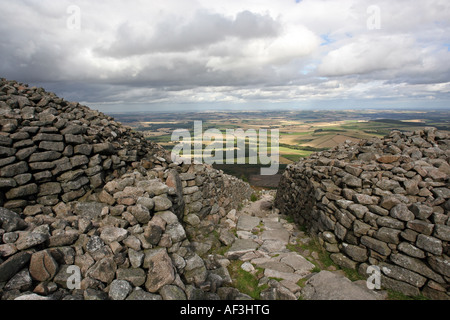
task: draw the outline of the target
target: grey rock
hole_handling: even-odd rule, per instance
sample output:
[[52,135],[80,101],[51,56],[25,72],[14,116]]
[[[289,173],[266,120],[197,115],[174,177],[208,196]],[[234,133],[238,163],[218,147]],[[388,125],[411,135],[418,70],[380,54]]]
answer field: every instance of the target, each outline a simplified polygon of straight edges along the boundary
[[439,257],[435,256],[431,256],[428,258],[428,262],[432,269],[439,273],[439,274],[443,275],[447,277],[450,277],[450,259],[446,256],[441,256]]
[[313,275],[306,283],[305,287],[302,289],[301,294],[304,300],[379,300],[383,299],[383,296],[373,291],[353,283],[343,276],[338,274],[327,271],[322,271],[317,274]]
[[416,203],[410,206],[411,213],[412,211],[413,213],[417,219],[424,220],[428,219],[431,215],[433,212],[433,211],[432,207],[425,205]]
[[84,202],[80,202],[75,205],[74,210],[74,214],[78,216],[87,218],[93,220],[101,216],[101,213],[105,205],[101,203],[95,202],[90,202],[82,203]]
[[94,235],[92,236],[91,236],[86,244],[86,251],[90,253],[92,253],[96,251],[101,249],[105,245],[103,241],[99,236]]
[[114,279],[116,273],[117,267],[116,263],[115,263],[113,258],[109,257],[107,257],[98,261],[89,269],[88,274],[92,278],[100,281],[107,284],[111,283]]
[[250,231],[252,231],[252,229],[259,225],[260,221],[261,221],[260,218],[246,215],[240,215],[237,224],[237,230]]
[[63,136],[65,137],[64,138],[66,143],[75,145],[77,144],[81,144],[85,143],[85,139],[80,135],[67,134]]
[[149,210],[152,210],[154,207],[154,200],[152,198],[144,197],[139,197],[136,203],[143,206]]
[[422,234],[419,234],[417,238],[416,245],[418,247],[428,252],[432,253],[436,255],[441,255],[443,251],[442,242],[442,241],[436,238]]
[[25,229],[27,226],[27,224],[23,219],[22,220],[18,214],[12,211],[5,208],[0,207],[0,227],[7,232],[11,232]]
[[138,287],[143,286],[146,280],[146,274],[143,268],[129,268],[127,269],[119,268],[116,273],[117,279],[121,280],[125,280],[133,285],[133,286]]
[[38,148],[50,151],[62,152],[64,150],[65,146],[63,142],[42,141],[41,141]]
[[171,200],[164,196],[155,196],[153,199],[155,203],[154,210],[157,211],[165,211],[171,208],[172,207],[172,203]]
[[148,208],[140,204],[138,204],[135,206],[129,207],[128,211],[129,210],[140,224],[146,224],[150,221],[151,215],[150,217],[150,212]]
[[143,252],[134,250],[135,249],[129,248],[128,251],[128,256],[131,264],[133,268],[140,268],[144,260],[145,255]]
[[343,248],[343,252],[349,256],[349,257],[355,261],[359,262],[363,262],[367,260],[368,259],[367,250],[367,249],[357,246],[349,244],[344,243],[342,244]]
[[13,199],[22,198],[33,195],[37,193],[38,193],[38,186],[34,183],[28,185],[22,186],[15,188],[9,190],[5,195],[7,199]]
[[62,191],[62,189],[60,183],[56,182],[49,182],[47,183],[41,184],[39,187],[39,191],[38,196],[44,196],[60,194]]
[[33,141],[37,142],[44,141],[63,141],[63,136],[59,134],[40,133],[37,134],[37,135],[33,137]]
[[420,290],[418,288],[403,281],[396,280],[386,276],[383,274],[381,274],[381,280],[382,288],[387,289],[391,289],[397,292],[400,292],[406,295],[411,296],[417,296],[420,294]]
[[295,273],[301,275],[308,275],[315,266],[312,263],[302,256],[298,254],[294,253],[289,253],[279,261],[289,266],[294,269]]
[[42,162],[51,161],[59,159],[62,155],[60,152],[52,151],[44,151],[46,152],[34,153],[32,154],[29,159],[30,162]]
[[398,204],[390,210],[390,215],[394,218],[398,219],[402,221],[410,221],[414,219],[416,217],[415,216],[408,208],[406,204]]
[[52,300],[51,297],[42,296],[37,294],[24,294],[14,299],[14,300],[21,301],[37,301]]
[[376,221],[377,225],[381,227],[385,227],[402,230],[406,227],[405,226],[403,222],[393,218],[389,217],[379,217]]
[[13,290],[26,291],[31,289],[32,287],[32,279],[27,269],[25,268],[12,277],[6,284],[4,288],[4,290],[9,291]]
[[385,256],[387,256],[391,253],[391,249],[387,246],[387,244],[379,240],[366,236],[362,236],[361,239],[361,244]]
[[173,243],[179,242],[184,240],[185,238],[186,240],[186,233],[183,227],[180,223],[173,223],[175,224],[170,224],[166,226],[165,234],[169,236],[172,240]]
[[231,248],[226,252],[225,257],[232,260],[236,260],[240,257],[246,253],[256,250],[259,246],[257,243],[252,240],[240,239],[236,239]]
[[164,300],[187,300],[187,299],[186,295],[182,289],[177,286],[173,285],[166,285],[161,288],[159,292],[163,299]]
[[341,253],[334,253],[330,255],[331,260],[335,263],[341,267],[355,270],[356,268],[357,263],[354,261],[353,261],[343,254]]
[[353,201],[359,204],[366,205],[374,205],[378,204],[378,198],[375,196],[371,196],[364,194],[355,194],[353,197]]
[[196,254],[194,254],[185,258],[186,262],[184,277],[189,284],[194,284],[198,286],[203,283],[206,279],[208,274],[203,260]]
[[423,251],[418,248],[407,242],[403,242],[398,245],[398,250],[412,257],[423,259],[426,257],[424,251]]
[[70,162],[73,168],[79,167],[85,165],[89,163],[89,159],[84,155],[77,155],[70,158]]
[[408,228],[423,234],[427,235],[431,235],[433,231],[434,227],[434,225],[421,220],[412,220],[407,223],[407,226]]
[[450,241],[450,226],[446,225],[437,224],[436,226],[435,224],[434,236],[444,241]]
[[381,180],[375,185],[378,187],[384,190],[393,190],[396,188],[400,187],[400,185],[398,181],[387,179],[383,179],[385,180]]
[[148,291],[152,293],[158,292],[164,285],[171,284],[175,280],[175,276],[174,267],[170,258],[165,248],[161,248],[159,249],[152,249],[147,251],[144,261],[144,268],[148,269],[147,282],[146,280],[145,286]]
[[88,289],[84,290],[83,295],[84,300],[100,301],[107,300],[108,298],[108,294],[102,291],[90,288],[86,288]]
[[367,207],[359,204],[353,204],[347,207],[349,208],[346,208],[358,218],[361,219],[363,219],[364,215],[370,210]]
[[393,229],[391,228],[383,227],[379,229],[375,235],[376,238],[382,241],[389,243],[398,244],[400,241],[399,236],[401,232],[401,230]]
[[427,280],[426,278],[416,273],[406,269],[397,266],[384,263],[381,263],[379,266],[384,274],[389,277],[401,281],[406,282],[416,287],[420,288],[424,285]]
[[22,269],[27,265],[31,258],[31,253],[27,252],[20,252],[12,256],[2,263],[0,265],[0,282],[5,282],[9,280]]
[[429,268],[425,263],[418,259],[401,254],[393,254],[390,256],[390,260],[399,266],[418,273],[439,283],[443,283],[446,281],[442,277]]
[[113,280],[110,286],[109,292],[108,294],[110,299],[115,300],[125,300],[132,290],[132,286],[130,285],[128,281],[122,280]]
[[221,229],[219,236],[219,240],[226,246],[228,246],[232,245],[235,240],[235,236],[229,231],[226,229]]
[[343,183],[350,187],[354,187],[358,188],[362,187],[362,181],[361,179],[354,176],[350,174],[348,174],[344,176],[342,180]]
[[5,178],[13,177],[20,174],[27,173],[29,169],[27,162],[22,161],[17,163],[6,166],[2,168],[0,168],[0,177],[7,177]]
[[153,180],[141,181],[136,185],[140,188],[142,188],[152,196],[159,196],[168,192],[169,187],[167,185],[156,179]]
[[20,234],[18,239],[15,244],[17,249],[20,250],[25,250],[36,246],[43,243],[49,239],[49,238],[48,234],[45,234],[27,231]]
[[128,235],[128,231],[122,228],[112,227],[106,227],[102,229],[100,236],[101,240],[102,240],[107,244],[109,244],[116,241],[119,242],[123,241]]
[[114,146],[110,143],[105,142],[105,143],[94,144],[93,147],[93,152],[94,154],[111,155],[115,153],[115,151]]
[[161,296],[157,294],[153,294],[145,291],[138,287],[133,290],[133,292],[125,299],[128,300],[134,301],[147,300],[153,301],[158,300],[162,300],[162,298]]
[[355,234],[360,236],[362,235],[366,235],[367,233],[371,228],[371,226],[359,220],[355,220],[353,224],[353,230]]
[[[450,198],[450,190],[447,188],[433,188],[432,192],[436,197],[440,197],[446,199]],[[448,176],[447,177],[448,179]]]

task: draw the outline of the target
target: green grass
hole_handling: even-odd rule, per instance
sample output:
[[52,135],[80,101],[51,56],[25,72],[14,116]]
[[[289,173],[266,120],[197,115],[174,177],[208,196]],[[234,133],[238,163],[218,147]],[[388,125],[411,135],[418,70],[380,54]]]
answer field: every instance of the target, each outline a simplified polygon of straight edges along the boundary
[[387,299],[390,300],[429,300],[428,298],[422,295],[416,296],[408,296],[400,292],[389,289],[387,289],[388,297]]
[[260,293],[268,288],[267,284],[258,287],[259,280],[262,276],[264,272],[262,268],[256,268],[257,271],[255,275],[252,274],[242,269],[241,267],[244,262],[243,261],[235,260],[228,266],[228,270],[233,281],[232,286],[236,288],[241,292],[248,295],[256,300],[260,299]]
[[287,216],[283,218],[289,223],[294,223],[295,222],[293,217],[291,216]]
[[357,272],[357,270],[352,269],[348,268],[340,267],[345,273],[348,279],[352,280],[350,281],[366,280],[366,277],[365,277]]

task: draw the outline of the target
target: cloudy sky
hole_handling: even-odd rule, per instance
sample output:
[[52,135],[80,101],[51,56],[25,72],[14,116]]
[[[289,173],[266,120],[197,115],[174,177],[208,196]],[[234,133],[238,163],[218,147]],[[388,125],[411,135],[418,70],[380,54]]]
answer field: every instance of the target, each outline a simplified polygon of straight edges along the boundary
[[225,108],[244,110],[251,108],[423,108],[450,108],[450,1],[446,0],[300,0],[221,0],[127,0],[0,0],[0,76],[45,88],[71,101],[79,101],[101,111],[152,110],[183,110]]

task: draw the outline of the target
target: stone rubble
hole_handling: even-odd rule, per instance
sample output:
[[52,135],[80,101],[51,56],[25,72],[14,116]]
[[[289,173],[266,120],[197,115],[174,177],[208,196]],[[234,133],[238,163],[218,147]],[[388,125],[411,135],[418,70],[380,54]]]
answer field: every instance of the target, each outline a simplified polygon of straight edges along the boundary
[[275,203],[282,213],[293,217],[298,224],[306,226],[311,234],[318,235],[334,262],[340,266],[356,270],[361,274],[365,274],[368,267],[374,265],[382,266],[382,286],[412,296],[423,295],[431,299],[449,299],[450,279],[450,197],[449,178],[450,136],[446,133],[430,127],[413,132],[403,132],[395,130],[382,139],[377,138],[357,143],[347,142],[331,150],[318,153],[289,166],[281,179]]
[[[231,282],[224,258],[210,259],[207,254],[212,250],[234,240],[218,223],[227,213],[236,209],[244,200],[250,198],[252,191],[247,183],[205,165],[188,164],[173,161],[165,150],[103,114],[76,103],[68,102],[41,88],[32,88],[20,83],[0,79],[0,298],[4,300],[105,300],[218,299],[222,297],[241,298],[241,293],[222,288]],[[76,269],[80,272],[76,282]],[[221,233],[220,241],[215,232]]]

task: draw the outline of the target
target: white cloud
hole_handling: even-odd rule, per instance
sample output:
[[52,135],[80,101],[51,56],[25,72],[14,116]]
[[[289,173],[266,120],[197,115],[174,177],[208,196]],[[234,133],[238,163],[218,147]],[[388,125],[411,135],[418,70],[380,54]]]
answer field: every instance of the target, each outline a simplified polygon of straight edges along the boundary
[[[164,1],[74,0],[48,1],[18,0],[14,1],[0,0],[0,33],[2,37],[0,44],[0,76],[58,89],[60,94],[69,93],[68,99],[94,102],[153,103],[171,102],[214,103],[218,102],[255,104],[264,101],[268,103],[316,101],[338,99],[402,99],[412,96],[416,99],[449,101],[450,65],[450,4],[447,0],[399,1],[376,0],[305,0],[255,1],[247,0],[226,2],[214,0]],[[66,26],[68,15],[66,10],[69,5],[78,5],[81,11],[81,30],[69,30]],[[367,30],[368,9],[371,4],[380,7],[381,30]]]

